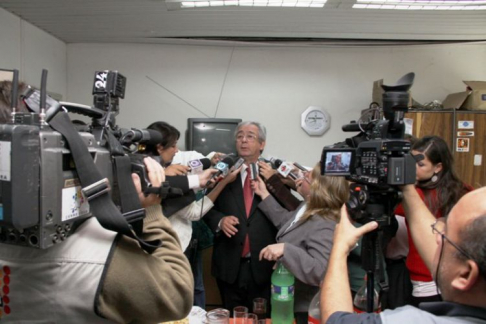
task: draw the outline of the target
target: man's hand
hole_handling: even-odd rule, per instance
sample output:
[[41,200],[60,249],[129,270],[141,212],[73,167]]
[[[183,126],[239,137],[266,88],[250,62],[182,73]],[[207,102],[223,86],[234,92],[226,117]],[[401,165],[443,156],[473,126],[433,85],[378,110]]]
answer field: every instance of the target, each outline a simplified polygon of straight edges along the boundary
[[[146,166],[149,180],[151,184],[155,187],[160,187],[165,180],[165,175],[164,170],[160,164],[156,161],[149,157],[147,157],[143,160]],[[132,178],[142,206],[144,208],[152,205],[161,204],[161,197],[155,194],[150,194],[146,197],[142,191],[140,179],[138,175],[132,172]]]
[[267,189],[265,184],[259,176],[256,180],[251,180],[251,187],[254,192],[261,197],[262,201],[270,195]]
[[261,250],[260,254],[259,255],[259,260],[265,259],[269,261],[275,261],[279,259],[279,258],[283,256],[285,247],[285,243],[278,243],[276,244],[268,245],[268,246]]
[[235,227],[239,225],[239,221],[237,217],[233,216],[227,216],[222,218],[220,225],[220,227],[223,232],[226,236],[230,238],[238,232],[238,229]]
[[372,231],[378,228],[378,223],[374,221],[366,224],[358,228],[353,225],[349,216],[345,205],[343,205],[341,209],[341,215],[339,224],[337,224],[334,233],[333,246],[333,250],[336,249],[336,252],[342,253],[348,255],[351,250],[354,249],[360,237],[367,233]]
[[165,173],[168,177],[169,176],[186,175],[190,170],[191,169],[187,166],[175,164],[171,165],[169,165],[169,166],[165,168]]
[[200,188],[205,188],[209,180],[210,182],[211,183],[207,186],[209,186],[215,183],[215,179],[212,179],[212,175],[218,172],[218,170],[213,168],[209,168],[209,169],[203,171],[202,173],[198,174],[199,180],[199,184]]
[[259,163],[258,161],[259,171],[260,175],[266,180],[267,180],[272,176],[277,173],[277,171],[272,169],[272,167],[268,163],[261,161]]

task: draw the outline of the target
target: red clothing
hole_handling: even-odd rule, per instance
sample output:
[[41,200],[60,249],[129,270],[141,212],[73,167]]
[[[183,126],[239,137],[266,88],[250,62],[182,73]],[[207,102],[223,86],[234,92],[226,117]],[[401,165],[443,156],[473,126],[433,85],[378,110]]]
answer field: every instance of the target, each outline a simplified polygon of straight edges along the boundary
[[[407,222],[407,229],[409,244],[409,253],[407,257],[406,264],[409,271],[411,280],[415,281],[428,282],[432,281],[433,279],[430,273],[422,259],[419,254],[415,246]],[[437,218],[443,217],[442,213],[438,210],[434,213],[430,206],[436,206],[438,205],[437,201],[438,197],[437,189],[427,189],[427,201],[425,198],[424,189],[416,187],[416,190],[431,212]],[[395,213],[396,215],[405,216],[405,215],[402,203],[396,208]],[[464,191],[467,192],[474,190],[471,186],[464,184]]]

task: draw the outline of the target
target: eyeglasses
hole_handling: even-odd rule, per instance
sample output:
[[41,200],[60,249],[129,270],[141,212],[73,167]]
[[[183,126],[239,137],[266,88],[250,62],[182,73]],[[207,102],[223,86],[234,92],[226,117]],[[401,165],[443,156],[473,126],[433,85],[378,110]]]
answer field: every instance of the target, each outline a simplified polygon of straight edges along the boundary
[[443,218],[439,218],[432,224],[431,225],[432,231],[433,233],[441,236],[443,241],[445,240],[449,243],[457,250],[466,257],[468,258],[466,259],[474,260],[465,250],[453,242],[444,234],[446,226],[445,220]]
[[236,136],[236,140],[241,142],[242,141],[245,139],[249,142],[254,142],[257,138],[257,136],[253,134],[239,134]]

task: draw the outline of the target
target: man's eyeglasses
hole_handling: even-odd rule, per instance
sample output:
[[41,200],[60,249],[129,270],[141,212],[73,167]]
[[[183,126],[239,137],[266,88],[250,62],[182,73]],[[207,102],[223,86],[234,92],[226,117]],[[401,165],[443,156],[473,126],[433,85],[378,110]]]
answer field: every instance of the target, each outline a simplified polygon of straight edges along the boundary
[[445,240],[449,243],[457,250],[467,258],[467,259],[474,260],[465,250],[453,242],[444,234],[446,226],[445,220],[442,218],[438,218],[432,225],[431,223],[432,232],[435,234],[440,235],[443,241]]
[[239,141],[243,141],[245,139],[249,142],[254,142],[257,138],[257,136],[252,134],[239,134],[236,136],[236,140]]

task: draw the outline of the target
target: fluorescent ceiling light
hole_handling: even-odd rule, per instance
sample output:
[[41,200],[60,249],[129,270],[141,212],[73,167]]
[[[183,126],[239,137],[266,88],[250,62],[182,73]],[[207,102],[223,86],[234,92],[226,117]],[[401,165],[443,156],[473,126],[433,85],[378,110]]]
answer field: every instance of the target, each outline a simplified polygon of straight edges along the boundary
[[311,8],[323,8],[327,0],[209,0],[211,1],[205,0],[166,0],[169,10],[179,9],[207,7],[218,7],[239,6],[270,7],[288,7]]
[[467,0],[463,1],[451,0],[357,0],[357,3],[353,5],[353,9],[377,9],[400,10],[486,10],[486,0]]

